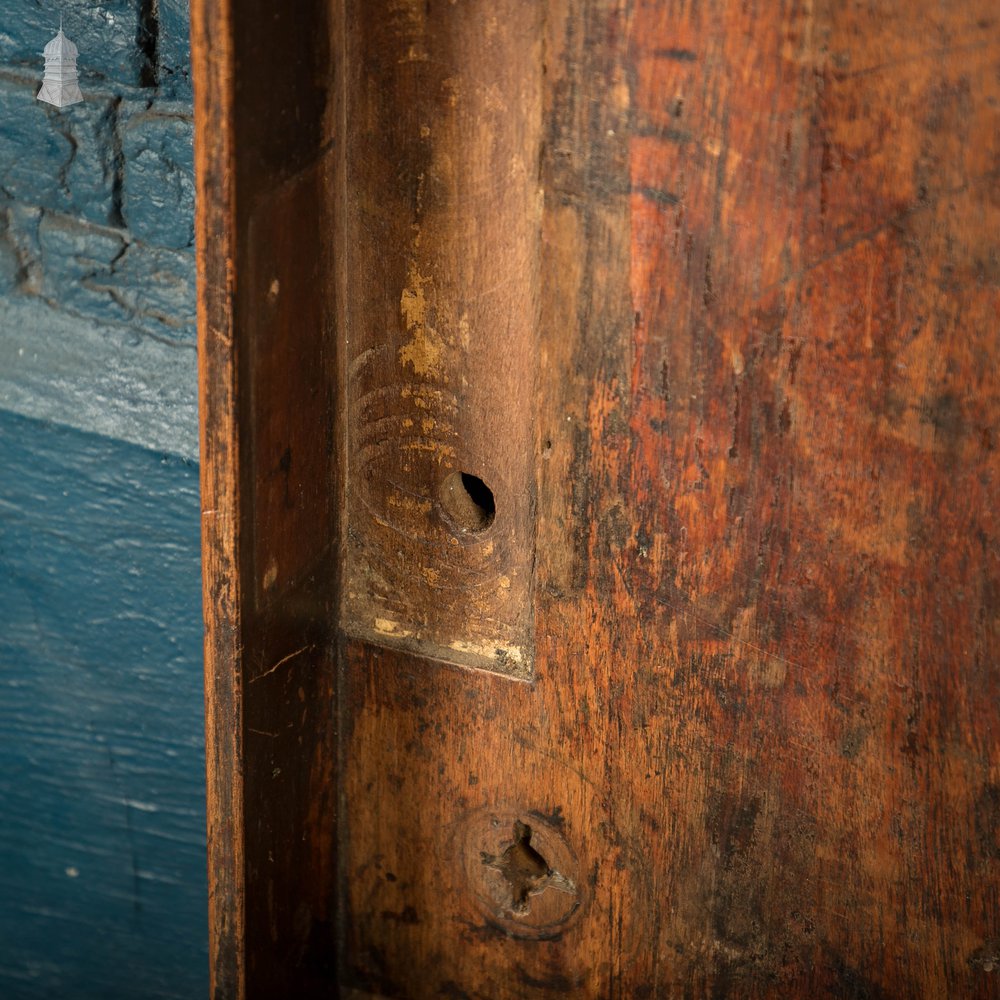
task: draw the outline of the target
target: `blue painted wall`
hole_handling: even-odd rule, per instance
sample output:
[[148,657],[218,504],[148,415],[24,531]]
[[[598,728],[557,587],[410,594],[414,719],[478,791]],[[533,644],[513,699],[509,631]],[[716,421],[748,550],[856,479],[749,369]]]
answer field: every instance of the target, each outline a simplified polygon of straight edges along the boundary
[[0,608],[0,761],[0,997],[191,998],[207,995],[203,747],[197,468],[190,461],[99,436],[0,412]]
[[[0,0],[0,763],[0,998],[192,998],[207,994],[205,831],[194,298],[192,129],[186,0]],[[65,33],[78,45],[83,104],[60,111],[35,101],[43,66],[41,52],[63,13]]]
[[[0,0],[0,332],[0,407],[192,456],[196,453],[195,262],[193,244],[193,128],[187,40],[187,0],[113,0],[99,4],[77,0]],[[66,34],[76,43],[83,103],[61,110],[36,100],[44,65],[41,50],[59,25],[61,12]]]

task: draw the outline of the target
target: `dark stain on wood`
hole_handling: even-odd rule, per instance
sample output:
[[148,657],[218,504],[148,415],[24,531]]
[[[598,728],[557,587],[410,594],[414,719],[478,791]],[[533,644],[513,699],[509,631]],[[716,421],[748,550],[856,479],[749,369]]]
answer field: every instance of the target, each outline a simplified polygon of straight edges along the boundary
[[[1000,42],[988,0],[792,5],[594,0],[533,4],[310,4],[275,28],[259,3],[240,0],[239,59],[221,3],[195,3],[200,138],[204,496],[215,517],[205,528],[215,989],[224,997],[295,984],[297,996],[349,986],[393,996],[588,997],[997,996],[1000,649],[997,424]],[[460,668],[372,634],[336,638],[341,562],[370,567],[366,533],[340,539],[352,429],[414,414],[351,408],[368,391],[395,385],[407,328],[400,302],[435,277],[442,312],[468,297],[469,275],[431,226],[420,248],[410,227],[453,203],[443,159],[457,161],[485,142],[490,166],[467,193],[459,246],[485,261],[492,219],[517,228],[517,278],[534,284],[512,308],[520,327],[510,357],[449,361],[450,382],[418,376],[410,387],[486,459],[497,427],[470,415],[511,385],[516,438],[498,466],[524,496],[508,557],[525,582],[517,619],[533,649],[531,683]],[[513,803],[524,817],[553,815],[580,862],[588,905],[568,927],[530,940],[488,924],[455,844],[467,815]],[[499,102],[492,137],[447,128],[452,101]],[[342,428],[349,330],[366,326],[365,349],[389,343],[391,358],[363,360]],[[402,599],[408,617],[440,623],[441,592],[424,580]],[[449,599],[453,620],[493,613],[458,588]],[[426,551],[385,571],[432,565],[439,541],[431,531]],[[280,221],[320,205],[295,243]],[[284,76],[269,90],[248,68],[272,64]],[[314,277],[282,272],[276,303],[268,304],[271,265]],[[353,232],[352,255],[329,257]],[[223,42],[209,59],[210,26]]]

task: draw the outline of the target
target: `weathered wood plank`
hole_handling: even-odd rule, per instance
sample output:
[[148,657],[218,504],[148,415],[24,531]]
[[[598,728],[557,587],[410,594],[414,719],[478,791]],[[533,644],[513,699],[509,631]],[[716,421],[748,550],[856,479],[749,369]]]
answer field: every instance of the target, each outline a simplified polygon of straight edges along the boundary
[[[776,5],[559,0],[550,4],[310,4],[290,19],[246,0],[237,27],[242,111],[233,114],[232,339],[206,363],[222,434],[242,434],[219,474],[235,518],[235,564],[209,563],[223,595],[238,586],[239,635],[216,656],[215,727],[245,714],[246,753],[221,729],[219,758],[245,783],[237,804],[246,811],[246,940],[216,939],[249,957],[248,992],[350,988],[391,996],[545,997],[998,996],[1000,799],[997,458],[1000,279],[1000,29],[989,1]],[[413,415],[358,409],[359,392],[412,383],[438,391],[437,374],[413,368],[415,299],[457,319],[476,300],[476,266],[511,270],[516,351],[501,366],[462,350],[449,325],[440,347],[461,386],[453,439],[486,463],[492,434],[500,464],[534,501],[531,573],[534,668],[530,683],[444,664],[355,627],[336,574],[380,553],[402,609],[441,644],[443,621],[474,631],[492,614],[469,590],[437,591],[426,568],[460,581],[476,555],[419,520],[440,517],[434,501],[410,510],[402,550],[411,590],[384,538],[369,546],[343,468],[363,469],[363,419]],[[433,497],[444,463],[404,469],[402,456],[383,451],[365,495],[377,508],[397,471],[421,502]],[[502,145],[523,165],[536,149],[541,214],[521,173],[480,177]],[[491,405],[504,388],[514,401],[512,437],[498,436]],[[220,642],[235,619],[215,611],[209,627]],[[491,261],[497,224],[510,246]],[[289,228],[314,200],[317,217]],[[538,327],[525,326],[535,288]],[[462,163],[478,183],[462,193]]]
[[537,368],[538,248],[541,195],[537,174],[542,136],[540,7],[511,0],[490,5],[462,6],[353,2],[346,7],[343,231],[339,265],[347,276],[343,317],[346,471],[343,627],[353,636],[523,678],[530,677],[532,656],[530,588],[533,559],[533,398]]
[[[370,647],[351,646],[343,701],[347,981],[391,996],[582,996],[997,995],[997,653],[997,308],[998,29],[986,4],[773,7],[597,3],[549,5],[547,18],[541,357],[537,450],[536,680],[528,690],[435,668]],[[540,941],[529,916],[511,916],[476,864],[483,822],[497,824],[495,853],[512,841],[513,816],[542,830],[554,822],[585,873],[578,905]]]
[[242,594],[238,557],[241,502],[236,465],[241,446],[237,390],[233,308],[235,219],[234,192],[232,11],[228,0],[197,2],[191,4],[191,40],[195,114],[196,232],[198,275],[199,384],[202,528],[202,565],[205,629],[206,751],[208,839],[210,990],[215,999],[244,997],[244,873],[243,746],[240,653]]
[[270,4],[206,0],[193,4],[193,39],[197,81],[201,379],[210,869],[213,994],[220,997],[309,996],[326,990],[333,973],[335,873],[334,693],[333,644],[336,566],[333,382],[336,360],[332,341],[328,202],[330,164],[329,47],[326,4],[317,2],[279,9]]

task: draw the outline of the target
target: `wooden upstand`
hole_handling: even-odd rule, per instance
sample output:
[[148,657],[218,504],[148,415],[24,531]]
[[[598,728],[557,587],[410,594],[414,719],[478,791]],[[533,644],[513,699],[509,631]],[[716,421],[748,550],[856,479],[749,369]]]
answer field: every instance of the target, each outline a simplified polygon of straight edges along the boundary
[[757,0],[300,0],[194,0],[193,11],[199,189],[202,458],[212,960],[214,997],[595,998],[1000,997],[1000,13],[994,0],[768,3]]

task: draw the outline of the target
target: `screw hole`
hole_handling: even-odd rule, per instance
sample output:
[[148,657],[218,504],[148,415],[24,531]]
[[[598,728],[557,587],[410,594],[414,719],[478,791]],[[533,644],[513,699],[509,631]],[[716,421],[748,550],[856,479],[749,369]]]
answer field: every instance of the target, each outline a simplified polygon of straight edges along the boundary
[[481,478],[465,472],[454,472],[443,481],[439,490],[440,503],[449,521],[461,532],[481,532],[494,522],[496,507],[493,493]]
[[512,915],[525,917],[530,911],[529,897],[540,894],[550,887],[573,897],[577,897],[577,888],[573,880],[554,870],[546,859],[531,843],[533,832],[531,827],[518,820],[513,825],[514,839],[499,856],[481,850],[480,858],[483,865],[500,873],[507,884],[507,907]]

